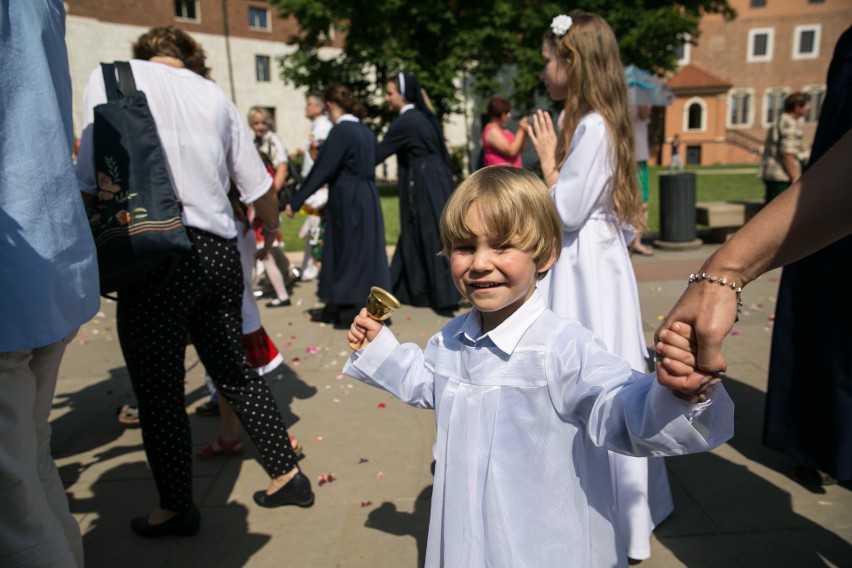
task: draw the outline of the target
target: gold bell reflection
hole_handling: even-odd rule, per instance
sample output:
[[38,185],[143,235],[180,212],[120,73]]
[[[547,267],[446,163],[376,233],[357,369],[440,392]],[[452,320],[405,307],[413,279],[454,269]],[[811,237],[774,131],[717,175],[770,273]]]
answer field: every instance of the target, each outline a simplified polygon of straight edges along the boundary
[[[377,321],[383,321],[389,318],[393,312],[401,307],[400,301],[389,292],[379,287],[373,286],[366,302],[366,309],[370,318]],[[349,343],[349,346],[354,350],[360,349],[363,344],[363,343]]]

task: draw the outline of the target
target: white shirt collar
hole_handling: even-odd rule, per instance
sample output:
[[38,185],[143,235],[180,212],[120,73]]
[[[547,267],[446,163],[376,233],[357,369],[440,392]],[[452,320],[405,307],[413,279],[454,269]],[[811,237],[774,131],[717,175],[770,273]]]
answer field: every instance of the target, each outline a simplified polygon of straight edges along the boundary
[[513,352],[520,340],[529,328],[546,309],[545,302],[536,288],[531,297],[513,314],[497,327],[485,334],[481,334],[481,313],[475,309],[471,310],[464,322],[457,332],[456,337],[464,336],[471,342],[475,343],[479,342],[487,336],[499,350],[509,355]]
[[416,107],[413,103],[408,103],[401,108],[399,114],[401,115],[410,110]]
[[361,122],[358,118],[351,114],[348,113],[341,116],[337,119],[336,124],[338,124],[342,122]]

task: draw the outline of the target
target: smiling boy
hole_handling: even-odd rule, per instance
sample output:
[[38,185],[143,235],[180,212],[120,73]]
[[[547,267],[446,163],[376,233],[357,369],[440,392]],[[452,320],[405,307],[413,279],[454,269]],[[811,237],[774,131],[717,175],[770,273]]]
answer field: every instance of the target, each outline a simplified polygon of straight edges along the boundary
[[[681,454],[710,450],[733,434],[733,403],[720,385],[684,387],[693,361],[686,339],[671,332],[662,338],[667,371],[683,375],[665,379],[641,374],[607,351],[601,341],[575,321],[562,319],[547,309],[535,285],[555,261],[561,246],[561,228],[555,206],[544,184],[532,172],[496,165],[475,172],[451,195],[441,218],[441,236],[456,287],[474,306],[470,312],[452,320],[428,342],[425,353],[415,344],[398,344],[393,334],[361,312],[350,327],[349,341],[367,343],[349,358],[344,373],[389,392],[412,406],[435,409],[437,422],[436,463],[426,566],[626,566],[627,560],[613,521],[613,499],[607,450],[640,456]],[[706,402],[691,404],[674,395],[675,387],[679,394],[706,391]]]

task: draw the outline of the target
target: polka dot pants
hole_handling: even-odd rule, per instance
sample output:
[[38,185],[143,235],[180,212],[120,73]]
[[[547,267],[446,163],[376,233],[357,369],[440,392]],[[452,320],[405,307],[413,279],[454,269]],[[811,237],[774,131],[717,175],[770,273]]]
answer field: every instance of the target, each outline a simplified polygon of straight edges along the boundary
[[118,302],[117,323],[119,339],[139,407],[140,422],[146,455],[158,489],[161,507],[173,511],[187,510],[192,504],[192,463],[191,432],[184,399],[184,360],[187,337],[191,337],[200,358],[218,390],[230,403],[250,438],[259,450],[261,463],[270,477],[277,477],[293,469],[297,460],[293,452],[282,416],[266,383],[248,365],[241,337],[241,305],[243,286],[240,259],[235,240],[227,240],[197,229],[187,228],[194,247],[192,253],[182,257],[166,285],[157,289],[156,282],[162,282],[169,270],[160,268],[139,284],[140,296]]

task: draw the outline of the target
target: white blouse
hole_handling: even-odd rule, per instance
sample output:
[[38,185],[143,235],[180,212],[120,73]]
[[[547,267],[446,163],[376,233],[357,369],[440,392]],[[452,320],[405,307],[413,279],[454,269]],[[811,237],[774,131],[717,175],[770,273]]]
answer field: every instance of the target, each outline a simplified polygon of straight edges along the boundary
[[399,344],[392,333],[384,328],[374,341],[351,355],[343,371],[356,379],[390,392],[408,405],[435,409],[437,426],[436,463],[426,565],[456,567],[627,566],[627,560],[613,523],[613,497],[606,449],[636,456],[676,455],[711,450],[733,435],[733,404],[724,389],[716,387],[708,402],[691,406],[657,383],[655,375],[640,375],[623,360],[607,352],[600,340],[573,320],[562,319],[546,308],[538,292],[498,328],[482,335],[479,313],[475,310],[450,322],[428,342],[425,354],[416,344]]
[[[250,203],[261,197],[270,189],[272,181],[257,152],[247,125],[235,106],[214,83],[186,69],[175,68],[160,63],[132,59],[131,66],[138,90],[145,92],[161,141],[170,175],[178,198],[183,204],[183,221],[185,225],[204,230],[225,238],[236,238],[232,208],[227,196],[231,178],[236,183],[243,203]],[[107,101],[100,65],[91,74],[83,96],[83,129],[77,167],[77,178],[81,191],[94,194],[97,187],[94,168],[92,143],[94,107]]]

